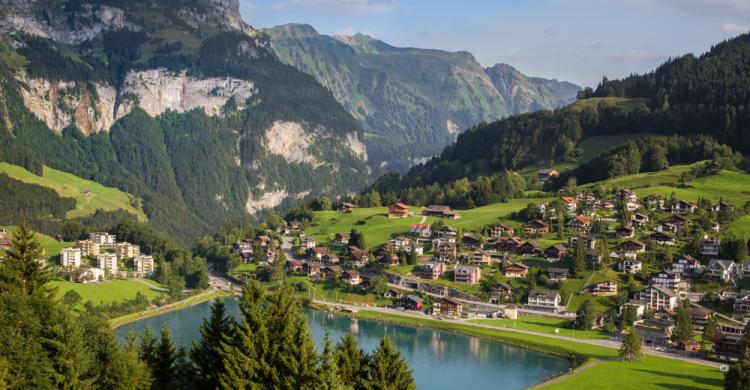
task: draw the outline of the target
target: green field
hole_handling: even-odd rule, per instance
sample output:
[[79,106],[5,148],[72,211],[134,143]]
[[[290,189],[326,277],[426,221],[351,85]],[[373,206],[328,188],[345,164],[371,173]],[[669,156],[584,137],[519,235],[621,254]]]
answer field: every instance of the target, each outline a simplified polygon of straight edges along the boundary
[[[60,171],[44,166],[43,176],[38,176],[18,166],[0,162],[0,173],[4,173],[17,180],[27,183],[40,185],[54,190],[62,197],[74,198],[76,202],[76,209],[68,212],[66,216],[72,218],[89,215],[100,209],[108,211],[122,209],[134,214],[141,220],[146,220],[145,215],[140,207],[140,200],[129,194],[114,188],[109,187]],[[90,190],[92,194],[86,195],[81,193],[86,190]]]
[[[46,257],[57,256],[63,248],[75,246],[77,244],[73,242],[61,242],[56,240],[52,237],[41,233],[36,232],[34,233],[42,248]],[[5,227],[9,232],[11,236],[15,231],[18,228],[14,226]],[[0,251],[1,255],[4,251]]]
[[520,317],[516,320],[504,319],[483,319],[472,321],[477,323],[494,326],[526,330],[544,333],[557,334],[569,337],[585,339],[606,339],[610,337],[606,334],[598,331],[583,331],[572,329],[573,320],[568,320],[555,318],[535,317]]
[[[63,281],[52,281],[47,285],[57,288],[57,297],[62,297],[66,291],[71,290],[77,291],[81,295],[83,303],[90,300],[95,306],[101,305],[103,303],[121,302],[135,298],[136,294],[139,292],[151,300],[163,294],[162,293],[140,282],[132,280],[111,280],[100,283],[85,284]],[[156,284],[156,283],[149,281],[149,283]]]

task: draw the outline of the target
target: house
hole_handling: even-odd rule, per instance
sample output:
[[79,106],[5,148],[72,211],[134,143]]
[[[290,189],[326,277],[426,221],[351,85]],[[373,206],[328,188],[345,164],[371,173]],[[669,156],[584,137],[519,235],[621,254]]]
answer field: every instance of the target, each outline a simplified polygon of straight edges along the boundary
[[593,284],[591,287],[591,294],[599,296],[616,296],[618,291],[618,284],[612,280],[608,280],[602,282]]
[[694,204],[680,200],[673,205],[672,206],[671,211],[674,213],[682,214],[691,213],[695,212],[698,208],[698,206]]
[[140,254],[140,245],[131,244],[126,242],[115,243],[115,252],[119,260],[132,258]]
[[568,223],[568,228],[576,230],[586,230],[590,228],[591,224],[589,218],[583,215],[578,215],[571,219]]
[[387,266],[396,266],[400,265],[400,259],[397,254],[386,253],[379,258],[379,262]]
[[355,209],[357,208],[357,205],[350,203],[346,202],[342,202],[339,206],[337,210],[340,212],[346,213],[350,213]]
[[462,236],[461,241],[461,246],[464,248],[477,248],[481,247],[481,242],[479,238],[473,234],[467,233]]
[[750,261],[747,261],[742,264],[740,271],[740,275],[742,279],[750,279]]
[[534,257],[540,255],[543,251],[542,247],[535,243],[528,241],[519,247],[517,252],[525,257]]
[[413,251],[419,256],[423,255],[424,251],[424,247],[420,244],[414,243],[413,245],[409,245],[404,247],[404,251],[407,253],[411,253]]
[[646,215],[641,213],[636,212],[632,214],[631,221],[631,225],[635,228],[642,228],[649,222],[650,218]]
[[614,210],[615,206],[613,202],[607,199],[600,199],[593,204],[593,209],[598,210],[609,211]]
[[386,298],[394,299],[398,299],[402,297],[402,293],[398,290],[394,289],[389,289],[383,293],[383,297]]
[[306,261],[303,260],[289,259],[287,261],[286,268],[286,272],[289,273],[297,273],[304,272],[304,266],[306,262]]
[[334,239],[334,244],[340,246],[347,246],[351,237],[350,233],[336,233]]
[[692,256],[687,255],[680,258],[672,263],[671,268],[672,272],[682,275],[686,275],[695,273],[703,268],[700,262]]
[[333,253],[326,253],[317,261],[322,261],[323,264],[328,266],[333,265],[338,265],[340,261],[339,256]]
[[691,223],[689,219],[681,215],[677,214],[672,214],[669,218],[664,221],[671,224],[672,224],[680,228],[690,224]]
[[750,292],[738,295],[734,300],[734,312],[739,313],[745,314],[750,313]]
[[450,261],[454,260],[457,256],[457,248],[455,244],[449,243],[438,246],[438,259],[441,261]]
[[102,269],[93,267],[82,268],[78,278],[78,282],[83,283],[88,283],[102,281],[105,273]]
[[735,362],[744,359],[747,347],[747,339],[744,335],[719,333],[713,340],[710,356],[716,359],[726,361]]
[[311,260],[318,261],[322,260],[324,256],[331,254],[330,250],[326,247],[315,247],[313,248],[308,250],[307,253],[309,259]]
[[395,306],[403,308],[407,310],[422,310],[424,306],[423,300],[419,297],[414,295],[407,295],[398,300],[394,302]]
[[0,237],[0,250],[4,250],[9,249],[12,247],[12,241],[9,239],[5,237]]
[[667,222],[660,222],[656,227],[656,231],[659,232],[671,234],[677,233],[678,228],[677,225]]
[[312,262],[306,262],[303,266],[303,272],[306,274],[310,277],[316,277],[320,276],[322,267],[320,263]]
[[569,238],[569,243],[568,247],[572,248],[576,247],[579,239],[583,241],[584,245],[584,249],[596,249],[597,239],[593,235],[589,234],[580,234],[577,236],[573,236]]
[[614,194],[615,198],[623,202],[628,203],[633,203],[637,202],[637,196],[636,192],[630,189],[624,188],[623,189],[619,189],[614,192]]
[[635,236],[635,229],[625,226],[620,226],[615,230],[615,234],[617,238],[622,239],[634,238]]
[[254,251],[252,243],[244,241],[239,241],[235,243],[234,242],[233,247],[238,256],[240,256],[245,262],[254,256]]
[[654,274],[651,278],[651,284],[658,284],[668,288],[673,291],[677,291],[681,282],[681,275],[670,270],[665,270]]
[[449,206],[443,205],[430,205],[423,211],[422,215],[427,216],[443,218],[452,219],[456,219],[460,218],[460,214],[452,210]]
[[726,210],[734,210],[735,208],[734,206],[723,201],[718,202],[713,208],[713,210],[718,213],[719,212]]
[[93,232],[89,234],[89,240],[93,242],[98,243],[102,248],[111,249],[116,242],[116,236],[105,232]]
[[513,288],[510,284],[501,282],[496,285],[491,287],[490,291],[490,295],[495,304],[501,302],[507,298],[511,297],[513,293]]
[[652,284],[647,287],[636,294],[637,299],[645,303],[647,309],[659,310],[676,308],[678,304],[677,300],[677,296],[673,290],[658,284]]
[[641,318],[644,315],[646,307],[644,303],[640,301],[636,300],[632,300],[628,302],[627,302],[621,306],[620,305],[619,314],[622,314],[623,310],[628,307],[634,307],[637,318]]
[[717,233],[721,230],[722,227],[720,223],[715,221],[711,221],[711,226],[710,230]]
[[116,253],[102,253],[97,256],[98,267],[108,273],[113,274],[117,273],[118,269],[118,259]]
[[676,238],[672,235],[668,233],[658,232],[654,232],[656,233],[651,234],[650,239],[657,244],[661,245],[665,245],[672,246],[676,245]]
[[525,227],[523,232],[527,235],[543,235],[549,233],[549,226],[546,222],[539,220],[534,221],[530,221]]
[[454,270],[454,282],[461,283],[474,284],[478,283],[481,278],[481,268],[472,266],[466,266],[458,265]]
[[349,285],[354,286],[360,285],[362,283],[362,279],[358,271],[354,270],[346,270],[341,273],[340,278],[342,282]]
[[420,237],[427,238],[431,237],[432,233],[432,232],[431,228],[429,224],[415,224],[410,226],[410,233],[417,235]]
[[503,273],[504,277],[517,278],[522,278],[527,276],[530,267],[525,264],[521,263],[509,263],[504,266]]
[[369,255],[367,251],[362,249],[355,246],[349,246],[348,249],[349,253],[348,257],[353,266],[358,267],[362,267],[366,265],[369,261]]
[[546,274],[550,280],[555,281],[565,281],[569,276],[569,269],[567,268],[549,268],[546,270]]
[[453,298],[447,297],[443,297],[433,302],[433,314],[439,314],[444,316],[455,317],[460,317],[462,313],[462,306],[461,302]]
[[630,239],[620,244],[620,250],[625,257],[633,258],[637,257],[638,254],[642,254],[646,252],[646,245],[640,241],[632,239]]
[[505,224],[496,224],[491,227],[490,233],[491,237],[497,238],[514,236],[515,230],[512,226]]
[[652,194],[644,198],[643,202],[648,210],[663,210],[665,205],[665,197],[661,195]]
[[634,259],[622,259],[618,264],[618,268],[620,272],[628,273],[633,274],[639,272],[642,268],[642,262]]
[[718,256],[720,252],[721,245],[721,241],[718,239],[711,238],[700,241],[699,245],[700,249],[700,254],[708,256]]
[[434,280],[439,278],[443,276],[447,269],[447,265],[443,262],[430,261],[426,263],[415,266],[413,270],[413,274],[421,278],[425,279]]
[[576,199],[578,203],[593,204],[597,199],[597,197],[595,193],[591,192],[581,192],[576,195]]
[[329,280],[333,280],[337,278],[343,271],[343,270],[340,266],[334,265],[329,265],[331,266],[326,266],[321,268],[320,271],[320,277],[323,279]]
[[524,241],[518,237],[505,237],[498,239],[495,245],[496,250],[500,252],[506,252],[513,253],[517,252],[518,248],[522,245]]
[[603,257],[600,253],[599,251],[590,249],[586,251],[586,255],[585,260],[587,264],[587,266],[591,267],[595,265],[597,265],[601,263]]
[[559,292],[553,291],[531,290],[528,295],[527,308],[531,310],[557,312],[561,299]]
[[474,264],[481,265],[490,264],[492,259],[489,253],[481,249],[476,249],[478,250],[473,251],[469,257],[468,261],[470,264]]
[[733,279],[735,275],[736,269],[736,264],[733,260],[712,259],[706,267],[704,273],[708,278],[720,280],[726,283]]
[[86,257],[93,256],[98,256],[100,252],[100,247],[99,243],[89,240],[80,240],[77,245],[81,248],[82,256]]
[[388,241],[388,243],[389,247],[396,248],[402,248],[411,244],[412,243],[412,239],[408,237],[404,236],[398,236]]
[[545,182],[549,180],[554,177],[559,177],[560,172],[553,168],[548,168],[546,169],[540,169],[537,171],[538,177],[540,181]]
[[396,203],[389,206],[388,211],[388,218],[405,218],[409,216],[409,206],[402,203]]
[[544,254],[545,258],[549,261],[558,261],[564,257],[567,252],[567,247],[561,244],[553,244],[544,250]]
[[155,271],[155,262],[153,256],[145,255],[139,255],[134,258],[134,263],[135,271],[142,275],[152,275]]
[[317,246],[316,237],[314,236],[300,236],[300,245],[302,249],[312,249],[316,247]]
[[257,237],[257,242],[259,246],[263,248],[267,248],[273,245],[273,241],[272,238],[267,235],[261,235]]
[[652,346],[662,346],[669,345],[674,327],[674,322],[654,319],[645,319],[634,322],[633,330],[638,334],[645,345]]
[[68,269],[76,269],[81,266],[82,252],[80,248],[62,248],[60,255],[60,259],[61,267]]
[[565,196],[560,198],[560,199],[565,205],[565,206],[569,212],[574,213],[576,212],[577,208],[577,201],[575,197],[569,197]]
[[705,327],[709,320],[713,315],[712,311],[708,309],[700,307],[691,307],[689,312],[692,326],[694,330],[699,333],[702,333]]

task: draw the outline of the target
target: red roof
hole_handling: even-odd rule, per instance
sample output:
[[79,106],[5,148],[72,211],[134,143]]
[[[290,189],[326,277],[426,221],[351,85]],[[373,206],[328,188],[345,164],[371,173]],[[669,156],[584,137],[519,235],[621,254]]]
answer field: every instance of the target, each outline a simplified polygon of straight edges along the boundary
[[409,208],[409,206],[402,203],[396,203],[391,206],[392,207],[403,209],[405,209],[405,210]]
[[560,199],[566,203],[576,203],[576,199],[572,197],[561,197]]

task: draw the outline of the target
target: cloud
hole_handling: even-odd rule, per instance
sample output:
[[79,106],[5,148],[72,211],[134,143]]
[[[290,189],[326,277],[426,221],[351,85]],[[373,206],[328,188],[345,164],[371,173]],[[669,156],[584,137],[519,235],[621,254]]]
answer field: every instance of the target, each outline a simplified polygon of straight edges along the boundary
[[396,12],[401,9],[401,4],[399,0],[283,0],[279,1],[274,1],[270,4],[270,8],[275,11],[286,11],[303,9],[324,12],[333,12],[365,15],[372,14],[388,14]]
[[722,31],[731,33],[740,34],[750,31],[750,26],[727,22],[728,23],[723,23],[720,27]]
[[685,11],[702,15],[709,14],[731,16],[750,16],[750,1],[746,0],[629,0],[630,3],[638,5],[665,5],[684,10]]

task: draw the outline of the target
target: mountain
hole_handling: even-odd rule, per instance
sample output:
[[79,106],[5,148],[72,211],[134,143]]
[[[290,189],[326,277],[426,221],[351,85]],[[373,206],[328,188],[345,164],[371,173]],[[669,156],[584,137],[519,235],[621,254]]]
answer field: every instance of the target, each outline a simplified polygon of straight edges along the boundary
[[[334,37],[320,34],[309,25],[288,24],[265,30],[270,36],[273,50],[283,62],[313,76],[333,93],[336,98],[359,121],[366,133],[365,141],[371,161],[403,173],[412,165],[437,154],[463,131],[480,123],[496,120],[514,113],[543,108],[553,108],[572,100],[579,89],[572,84],[527,77],[518,72],[486,72],[470,53],[396,47],[362,34]],[[497,83],[493,79],[493,74],[497,75]]]
[[263,209],[290,203],[311,195],[334,195],[359,189],[369,181],[368,151],[362,142],[364,132],[358,122],[335,100],[332,94],[308,75],[280,62],[271,49],[268,36],[241,21],[238,0],[66,0],[56,1],[0,0],[0,160],[21,166],[39,175],[44,165],[117,188],[141,198],[149,222],[183,242],[215,229],[226,218],[247,218]]
[[[750,153],[750,95],[750,34],[744,34],[713,47],[706,53],[697,57],[690,54],[668,61],[652,72],[619,80],[603,80],[596,90],[588,89],[581,92],[582,99],[562,109],[517,115],[478,127],[460,135],[455,143],[445,148],[440,155],[424,164],[413,167],[395,187],[392,176],[385,177],[390,189],[429,185],[436,182],[444,183],[465,177],[474,177],[512,170],[564,163],[577,163],[582,154],[582,142],[596,136],[624,142],[630,134],[634,141],[646,134],[677,136],[687,139],[658,141],[664,145],[627,145],[607,156],[595,159],[587,166],[600,172],[586,174],[598,179],[658,168],[665,160],[686,162],[686,156],[699,156],[704,159],[713,156],[727,158],[724,146],[717,146],[716,141],[744,154]],[[634,165],[623,169],[623,161],[629,161]],[[600,140],[597,144],[616,146]]]

